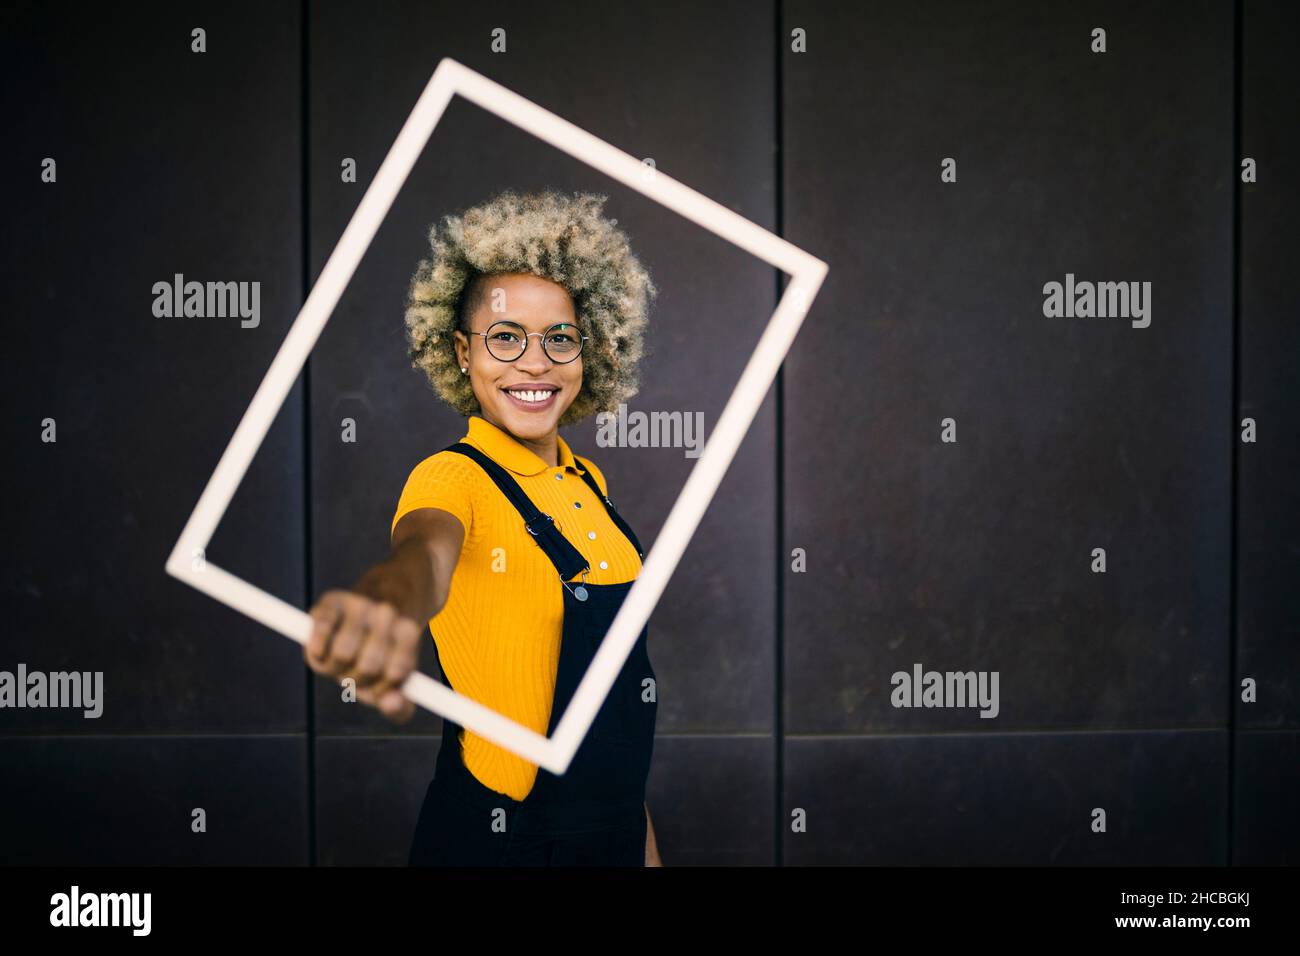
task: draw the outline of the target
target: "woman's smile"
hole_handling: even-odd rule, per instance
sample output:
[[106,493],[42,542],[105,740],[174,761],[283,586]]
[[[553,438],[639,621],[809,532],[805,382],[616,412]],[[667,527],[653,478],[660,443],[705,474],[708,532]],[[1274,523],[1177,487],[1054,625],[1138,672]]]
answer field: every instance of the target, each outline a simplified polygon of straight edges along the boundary
[[503,386],[501,390],[512,399],[515,405],[526,412],[549,411],[556,405],[556,398],[560,391],[560,386],[550,383],[526,383],[517,385]]

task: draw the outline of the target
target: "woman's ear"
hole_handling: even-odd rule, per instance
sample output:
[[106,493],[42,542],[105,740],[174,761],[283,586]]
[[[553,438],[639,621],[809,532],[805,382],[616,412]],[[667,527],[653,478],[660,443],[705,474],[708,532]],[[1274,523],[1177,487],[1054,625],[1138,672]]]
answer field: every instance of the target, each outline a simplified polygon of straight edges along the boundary
[[461,330],[454,330],[455,348],[458,366],[463,370],[468,368],[468,361],[469,343],[468,338]]

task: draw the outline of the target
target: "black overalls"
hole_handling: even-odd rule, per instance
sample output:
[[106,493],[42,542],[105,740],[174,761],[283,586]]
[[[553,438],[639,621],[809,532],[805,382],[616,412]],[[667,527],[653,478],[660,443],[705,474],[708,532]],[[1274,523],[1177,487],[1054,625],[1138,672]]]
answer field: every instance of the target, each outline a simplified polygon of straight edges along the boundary
[[[442,742],[434,777],[427,790],[409,855],[410,865],[513,866],[644,866],[646,836],[645,787],[653,750],[658,691],[643,701],[643,681],[655,677],[648,655],[648,630],[645,626],[567,771],[560,777],[539,766],[533,788],[521,802],[485,786],[462,764],[459,736],[462,728],[444,717]],[[510,475],[491,458],[467,443],[459,442],[447,448],[476,460],[519,512],[533,538],[557,569],[564,602],[563,631],[548,736],[552,735],[633,582],[597,586],[569,580],[590,569],[585,558],[562,536],[551,517],[540,512]],[[612,520],[644,557],[636,536],[584,467],[582,477],[604,505]]]

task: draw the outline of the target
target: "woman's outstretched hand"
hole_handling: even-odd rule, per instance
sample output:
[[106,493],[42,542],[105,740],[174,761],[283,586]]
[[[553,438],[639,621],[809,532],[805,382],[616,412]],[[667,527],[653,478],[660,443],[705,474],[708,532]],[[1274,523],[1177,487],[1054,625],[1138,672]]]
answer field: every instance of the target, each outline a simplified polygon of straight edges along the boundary
[[324,592],[308,612],[314,621],[313,633],[304,647],[304,659],[312,671],[335,678],[341,683],[349,679],[354,681],[357,699],[376,708],[393,723],[405,723],[413,716],[416,705],[401,692],[400,687],[418,664],[419,642],[425,625],[398,610],[405,602],[382,596],[393,592],[383,584],[382,575],[369,574],[352,591],[337,589]]

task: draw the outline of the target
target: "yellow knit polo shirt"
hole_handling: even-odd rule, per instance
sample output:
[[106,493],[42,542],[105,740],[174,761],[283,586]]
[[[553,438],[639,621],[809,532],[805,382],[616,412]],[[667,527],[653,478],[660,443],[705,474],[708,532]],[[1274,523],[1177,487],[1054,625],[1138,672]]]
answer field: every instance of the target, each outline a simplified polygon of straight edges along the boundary
[[[401,494],[389,533],[406,513],[421,508],[437,508],[455,515],[467,531],[445,606],[429,623],[446,677],[457,692],[546,736],[550,720],[563,626],[563,592],[558,571],[525,528],[521,516],[478,463],[461,454],[443,450],[421,461],[412,471]],[[464,440],[503,466],[539,510],[552,516],[558,529],[591,565],[585,581],[598,586],[635,580],[642,563],[634,546],[611,521],[602,502],[581,478],[582,471],[563,437],[558,438],[558,466],[550,466],[504,430],[476,415],[470,416]],[[532,789],[539,767],[465,728],[461,735],[464,765],[483,785],[521,801]],[[592,477],[605,494],[609,492],[602,473],[588,460]]]

